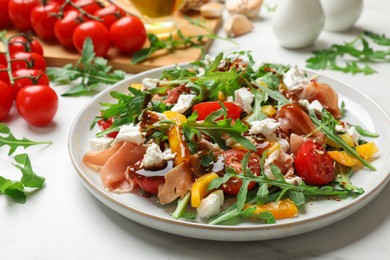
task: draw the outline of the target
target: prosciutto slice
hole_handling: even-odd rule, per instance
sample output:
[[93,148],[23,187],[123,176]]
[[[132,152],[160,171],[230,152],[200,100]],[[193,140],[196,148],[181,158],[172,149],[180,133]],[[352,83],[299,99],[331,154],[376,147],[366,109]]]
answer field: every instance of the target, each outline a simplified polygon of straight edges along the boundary
[[306,85],[301,93],[296,96],[301,99],[307,99],[310,103],[317,99],[327,111],[328,111],[337,119],[341,117],[341,113],[338,104],[338,95],[334,89],[327,84],[318,82],[313,80],[310,84]]
[[193,174],[188,165],[184,163],[182,163],[177,166],[168,172],[165,177],[165,184],[158,186],[158,196],[160,204],[167,204],[173,202],[176,198],[185,196],[192,186],[193,182]]
[[119,150],[122,145],[122,143],[118,143],[108,149],[101,151],[91,151],[85,154],[83,158],[83,162],[89,167],[95,170],[106,163],[107,160]]
[[306,135],[312,132],[316,128],[309,117],[298,105],[292,104],[287,104],[282,107],[276,114],[276,119],[281,123],[280,128],[287,133],[294,133],[298,135]]

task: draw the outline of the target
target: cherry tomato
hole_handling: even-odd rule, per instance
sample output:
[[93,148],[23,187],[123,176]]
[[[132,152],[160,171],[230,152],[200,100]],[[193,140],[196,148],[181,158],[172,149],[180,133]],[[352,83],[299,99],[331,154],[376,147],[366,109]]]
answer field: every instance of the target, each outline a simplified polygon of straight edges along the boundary
[[[102,131],[107,129],[112,126],[113,122],[113,119],[111,118],[106,120],[104,119],[99,120],[97,124],[98,124],[99,127]],[[114,138],[118,135],[118,131],[114,132],[107,134],[107,137],[111,137]]]
[[35,6],[39,4],[39,0],[9,0],[8,11],[9,16],[12,22],[17,29],[21,31],[27,31],[32,29],[32,25],[30,19],[31,14],[32,10]]
[[58,41],[64,46],[69,48],[73,48],[74,47],[73,42],[73,35],[74,31],[79,24],[83,22],[83,19],[82,19],[79,11],[73,10],[71,10],[64,13],[64,17],[61,19],[56,21],[54,28],[55,35]]
[[310,140],[311,141],[307,141],[300,146],[297,152],[294,163],[297,175],[301,177],[307,184],[318,185],[323,185],[328,183],[334,180],[336,176],[335,172],[334,163],[332,159],[323,147],[318,143],[314,142]]
[[[242,174],[242,167],[241,162],[247,152],[243,150],[237,149],[226,150],[222,155],[225,160],[225,166],[233,168],[238,174]],[[239,191],[242,185],[242,180],[234,177],[229,179],[226,183],[222,184],[222,189],[226,194],[236,195]],[[254,153],[250,153],[247,167],[254,175],[258,176],[260,173],[260,157]],[[252,189],[255,186],[256,182],[251,182],[248,187],[248,189]]]
[[151,194],[157,194],[158,192],[158,186],[161,185],[165,182],[165,180],[164,176],[159,176],[147,177],[136,173],[132,173],[132,178],[139,187],[144,191]]
[[12,64],[11,65],[12,71],[15,71],[22,68],[30,68],[39,69],[43,71],[47,70],[46,69],[46,62],[44,58],[39,54],[32,52],[31,53],[25,52],[18,52],[11,55]]
[[40,4],[34,7],[31,14],[31,20],[32,26],[36,34],[45,40],[51,40],[55,39],[54,28],[56,22],[58,18],[52,14],[59,13],[60,6],[57,2],[51,1],[53,2],[48,2],[44,5]]
[[5,54],[1,53],[0,54],[0,64],[5,66],[6,68],[8,65],[7,60]]
[[15,36],[17,37],[12,37],[9,41],[9,50],[10,54],[12,54],[18,52],[34,52],[39,54],[43,56],[43,48],[40,42],[34,38],[26,36]]
[[103,20],[102,23],[107,27],[105,28],[110,29],[111,25],[117,20],[120,18],[125,16],[126,14],[122,9],[117,6],[112,4],[102,9],[96,11],[93,15],[98,17],[102,19]]
[[49,85],[49,79],[47,75],[42,71],[37,69],[18,69],[20,70],[13,71],[13,73],[12,74],[15,80],[14,85],[13,83],[12,90],[14,99],[16,99],[17,95],[20,90],[26,86],[30,85],[34,85],[38,84],[43,85]]
[[7,84],[10,85],[10,80],[9,75],[7,70],[6,72],[7,67],[5,65],[1,64],[0,65],[0,81],[2,81]]
[[83,23],[77,26],[73,34],[73,42],[76,49],[81,53],[83,46],[84,42],[87,37],[90,37],[94,46],[94,51],[95,49],[96,56],[100,56],[102,57],[106,55],[109,49],[111,44],[109,31],[107,29],[102,23],[95,20],[91,20]]
[[133,53],[141,49],[145,42],[147,37],[146,30],[143,23],[138,17],[132,16],[125,16],[116,21],[111,25],[110,32],[110,36],[113,43],[120,51],[128,53]]
[[[79,7],[80,7],[85,11],[90,14],[94,14],[97,11],[103,8],[102,7],[102,6],[98,1],[94,0],[76,0],[71,2],[73,2],[73,3]],[[69,10],[77,10],[73,7],[70,7]]]
[[13,99],[12,94],[12,90],[10,86],[4,82],[2,81],[0,81],[0,122],[4,120],[7,117],[12,106]]
[[16,100],[16,106],[19,114],[28,122],[33,125],[38,126],[44,126],[51,122],[55,115],[57,111],[58,105],[58,97],[56,93],[52,88],[47,85],[31,85],[25,87],[19,91]]
[[3,29],[7,27],[11,24],[11,21],[8,12],[8,8],[9,0],[0,0],[0,29]]
[[[192,109],[193,112],[197,111],[198,113],[198,120],[203,120],[209,115],[213,112],[214,112],[222,108],[222,107],[219,102],[215,101],[210,101],[212,102],[205,102],[197,104],[194,105]],[[223,103],[227,109],[227,118],[230,118],[235,119],[240,118],[241,112],[241,107],[231,102],[223,102]]]

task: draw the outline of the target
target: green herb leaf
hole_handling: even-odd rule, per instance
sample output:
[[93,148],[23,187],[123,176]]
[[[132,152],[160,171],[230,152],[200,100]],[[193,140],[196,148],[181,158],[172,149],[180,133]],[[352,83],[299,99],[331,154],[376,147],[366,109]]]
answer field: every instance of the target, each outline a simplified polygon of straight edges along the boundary
[[364,31],[364,35],[370,38],[376,43],[380,45],[386,46],[390,46],[390,38],[386,37],[383,33],[382,35],[372,32],[368,31]]
[[177,206],[175,211],[171,214],[172,217],[176,219],[182,218],[189,219],[193,219],[197,216],[196,215],[194,212],[190,212],[186,210],[186,208],[190,200],[191,194],[189,191],[183,198],[179,198],[177,202]]
[[106,59],[99,57],[95,57],[94,47],[91,39],[88,37],[84,42],[82,53],[82,57],[77,61],[76,65],[68,64],[61,68],[47,68],[47,74],[53,83],[64,85],[64,84],[73,86],[61,95],[65,96],[82,96],[95,94],[101,86],[114,84],[125,78],[125,73],[122,71],[113,71],[111,66],[108,66],[108,63]]
[[9,150],[8,155],[12,155],[16,150],[18,147],[22,147],[25,149],[29,147],[34,145],[45,144],[50,144],[53,142],[38,142],[30,140],[24,137],[20,139],[15,138],[8,126],[3,123],[0,123],[0,147],[4,146],[8,146]]
[[258,213],[255,213],[256,209],[255,207],[249,207],[244,210],[240,212],[240,216],[247,218],[253,218],[258,219],[263,221],[267,224],[272,224],[276,223],[275,219],[272,213],[267,211],[262,212]]

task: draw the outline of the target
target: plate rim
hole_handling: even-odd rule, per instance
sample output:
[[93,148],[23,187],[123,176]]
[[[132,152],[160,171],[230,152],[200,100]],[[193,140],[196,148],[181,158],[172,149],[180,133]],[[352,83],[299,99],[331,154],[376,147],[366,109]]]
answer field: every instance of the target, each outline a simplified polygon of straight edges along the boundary
[[[386,177],[373,189],[352,200],[348,204],[325,213],[308,219],[298,220],[293,222],[285,223],[267,224],[259,223],[259,225],[248,226],[232,225],[210,225],[202,223],[192,222],[166,218],[147,213],[127,205],[112,195],[107,191],[103,190],[99,187],[85,175],[76,163],[76,159],[73,154],[71,140],[74,133],[75,135],[75,125],[87,108],[95,103],[100,98],[108,94],[114,89],[136,78],[151,74],[177,66],[186,66],[190,63],[178,64],[161,67],[135,74],[122,80],[103,90],[83,106],[73,121],[68,136],[68,150],[72,163],[78,174],[81,178],[84,185],[88,185],[87,189],[100,201],[108,207],[131,220],[150,227],[151,226],[142,221],[137,220],[128,216],[108,205],[93,192],[97,192],[101,196],[123,209],[128,210],[133,214],[152,219],[152,220],[174,225],[178,225],[185,228],[218,231],[245,231],[249,232],[254,231],[264,231],[275,230],[305,225],[307,223],[317,222],[320,220],[328,219],[331,215],[337,215],[343,212],[348,213],[324,224],[314,228],[301,232],[293,232],[286,235],[268,238],[248,239],[233,239],[228,241],[242,241],[272,239],[279,237],[286,237],[318,229],[341,220],[356,212],[367,204],[379,194],[390,180],[390,166],[387,170]],[[349,84],[335,78],[324,73],[320,73],[317,71],[305,68],[304,71],[312,73],[336,82],[351,89],[360,95],[366,100],[370,102],[386,119],[390,124],[390,118],[389,113],[369,96],[365,93]],[[203,239],[220,240],[228,240],[215,238],[194,236],[188,235],[188,237],[194,237]],[[152,227],[170,233],[177,234],[176,232],[170,232],[166,230]],[[185,234],[178,234],[185,236]]]

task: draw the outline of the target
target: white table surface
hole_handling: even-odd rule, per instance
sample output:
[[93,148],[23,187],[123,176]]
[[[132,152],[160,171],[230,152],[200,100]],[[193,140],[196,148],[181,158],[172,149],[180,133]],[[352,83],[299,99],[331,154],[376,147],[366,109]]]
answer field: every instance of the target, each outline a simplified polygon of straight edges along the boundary
[[[16,115],[16,109],[12,110],[11,119],[7,123],[17,137],[24,136],[34,140],[52,140],[53,144],[47,147],[33,147],[28,150],[35,171],[46,178],[45,188],[29,197],[27,203],[23,205],[14,203],[0,195],[0,259],[201,259],[298,259],[305,258],[338,259],[390,259],[390,185],[386,186],[376,199],[356,213],[337,223],[312,232],[287,238],[253,242],[215,242],[181,237],[157,231],[133,222],[112,211],[92,196],[82,184],[69,158],[67,147],[68,133],[74,118],[82,106],[90,101],[92,97],[68,98],[60,97],[58,112],[52,124],[44,128],[36,128],[28,125]],[[222,41],[216,41],[208,52],[213,56],[222,51],[227,52],[235,50],[252,50],[255,58],[267,61],[297,64],[303,67],[311,49],[323,48],[331,44],[351,40],[363,30],[369,30],[390,35],[390,0],[366,0],[362,15],[353,29],[345,33],[322,32],[315,45],[310,48],[297,50],[290,50],[280,47],[272,32],[271,24],[273,14],[262,8],[261,19],[255,22],[254,32],[236,39],[241,45],[237,48]],[[328,71],[321,72],[335,77],[359,89],[369,95],[390,113],[390,64],[375,64],[374,67],[379,73],[368,76],[358,75],[352,76],[338,72]],[[18,173],[7,156],[4,148],[0,148],[0,175],[16,178]],[[276,1],[265,1],[272,4]]]

